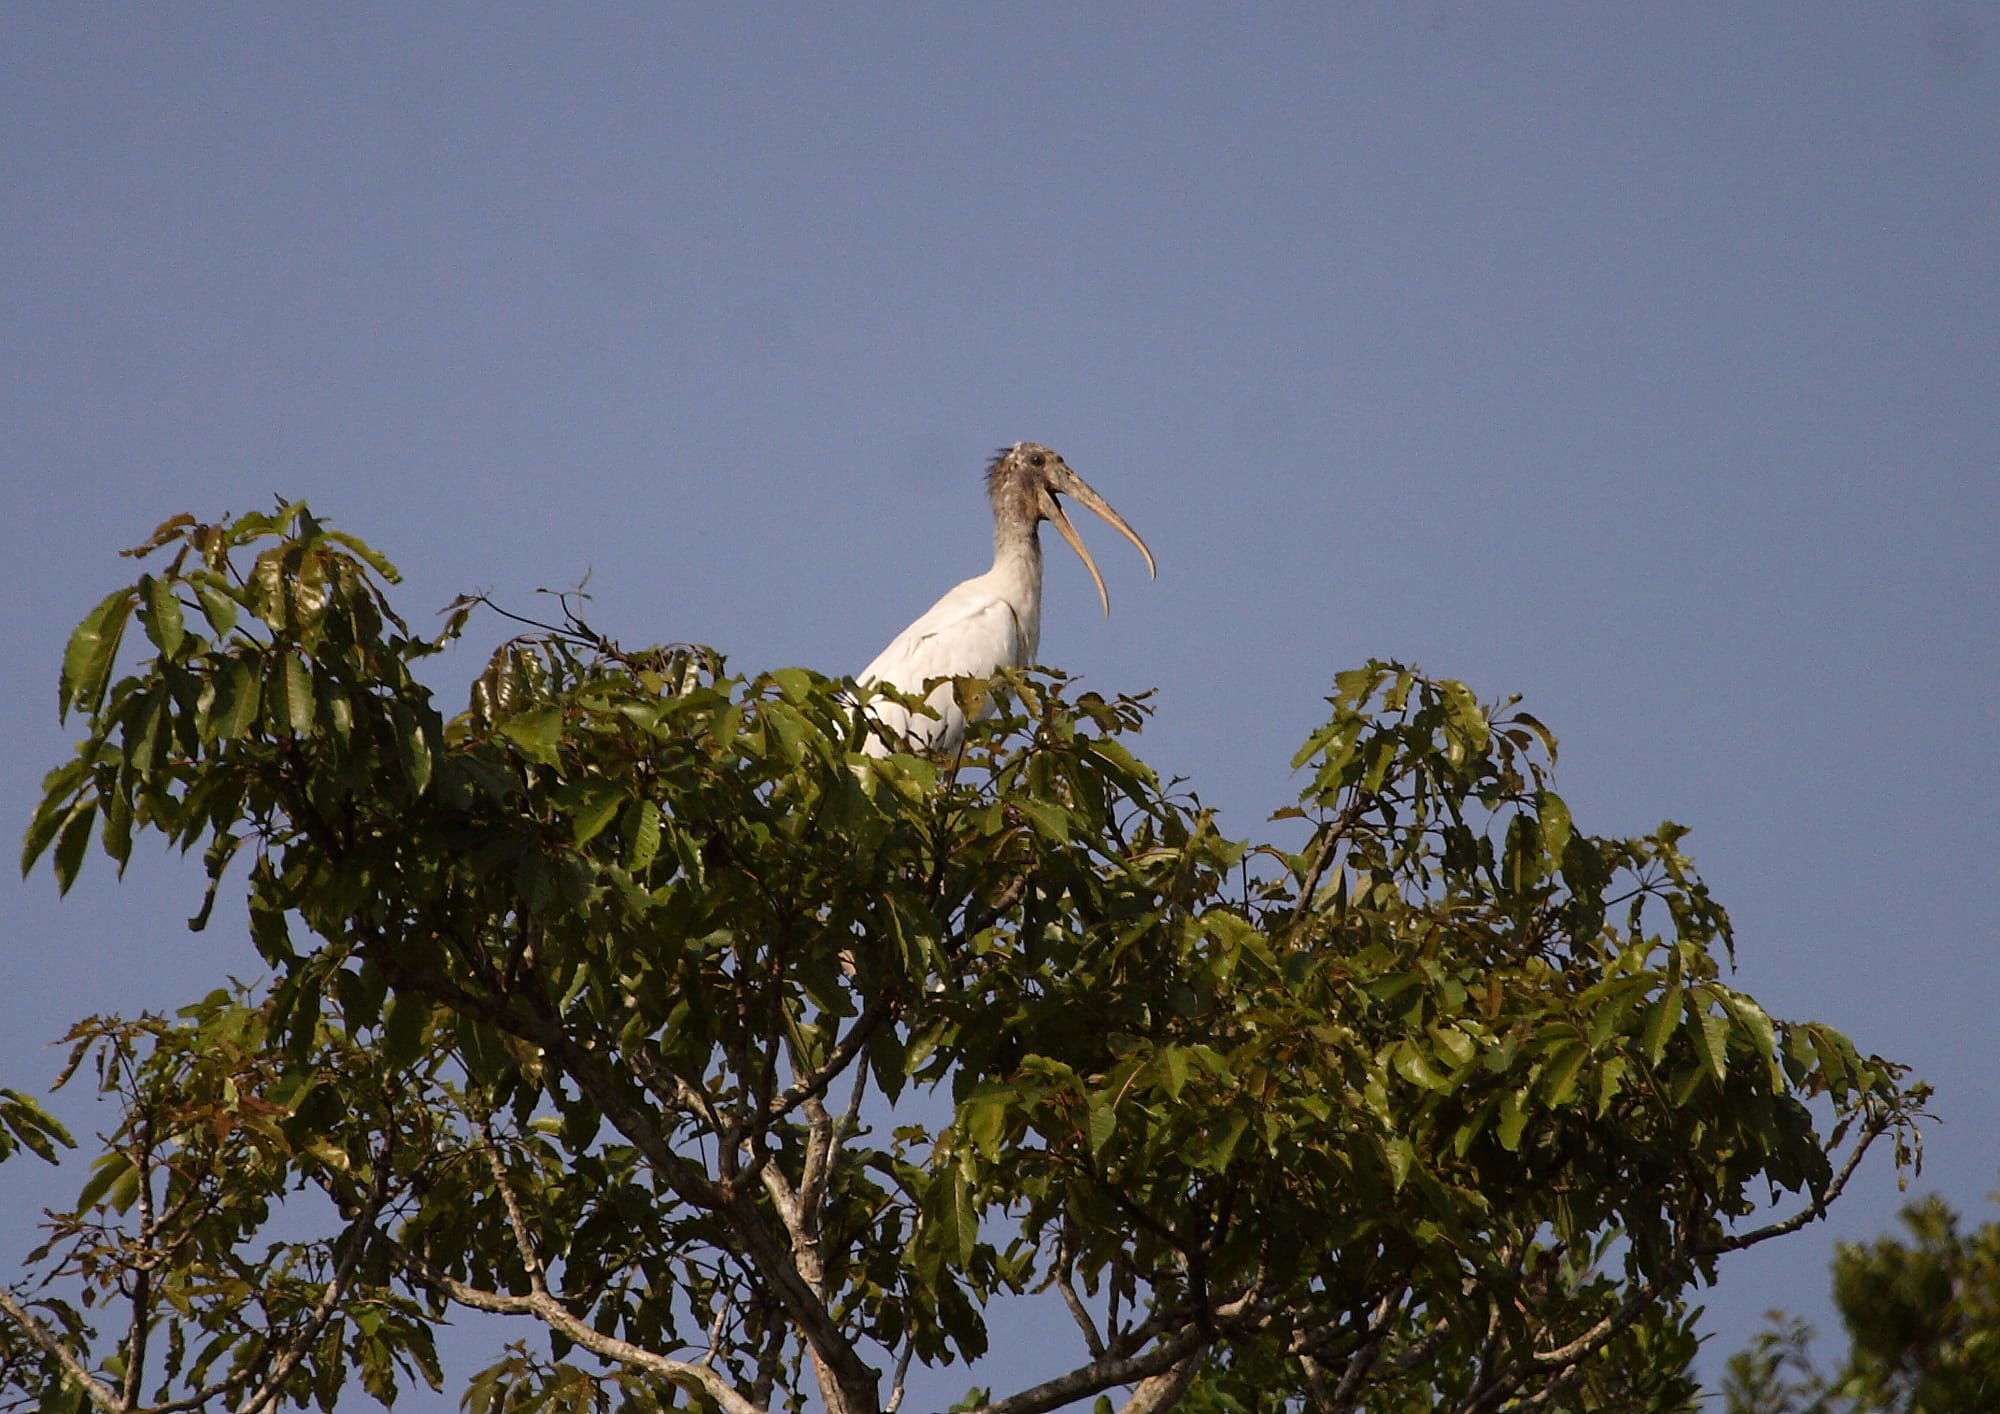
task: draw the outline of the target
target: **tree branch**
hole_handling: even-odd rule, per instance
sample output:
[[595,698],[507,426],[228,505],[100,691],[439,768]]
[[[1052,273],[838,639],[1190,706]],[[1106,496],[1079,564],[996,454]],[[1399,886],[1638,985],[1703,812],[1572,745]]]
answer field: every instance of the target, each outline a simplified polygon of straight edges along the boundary
[[376,1180],[366,1205],[349,1224],[344,1237],[346,1247],[304,1326],[294,1336],[259,1384],[240,1406],[240,1414],[261,1414],[275,1405],[284,1382],[314,1344],[346,1292],[349,1281],[388,1195],[388,1167],[385,1155],[378,1158]]
[[482,1117],[476,1121],[477,1130],[486,1159],[503,1202],[515,1243],[524,1265],[533,1292],[548,1295],[545,1268],[535,1248],[512,1184],[486,1119]]
[[128,1407],[120,1402],[115,1391],[91,1375],[74,1352],[51,1330],[16,1300],[10,1289],[0,1287],[0,1310],[20,1328],[27,1339],[57,1361],[69,1378],[76,1383],[93,1405],[109,1414],[123,1414]]
[[1209,1339],[1197,1328],[1190,1325],[1144,1354],[1132,1357],[1106,1356],[1003,1399],[974,1408],[969,1414],[1047,1414],[1077,1399],[1120,1385],[1133,1384],[1169,1370],[1192,1352],[1206,1347]]
[[705,1170],[678,1152],[602,1056],[590,1050],[550,1017],[467,992],[443,975],[410,969],[377,932],[357,923],[357,931],[370,940],[367,952],[391,982],[532,1043],[595,1104],[618,1131],[631,1141],[667,1186],[684,1202],[719,1215],[741,1243],[741,1251],[772,1291],[811,1350],[837,1375],[841,1400],[855,1409],[873,1408],[878,1378],[836,1324],[823,1302],[803,1282],[765,1218],[747,1194],[713,1179]]
[[1716,1256],[1743,1249],[1799,1230],[1824,1215],[1828,1207],[1840,1197],[1869,1148],[1894,1126],[1897,1116],[1895,1110],[1885,1110],[1866,1125],[1847,1159],[1823,1192],[1805,1208],[1787,1218],[1700,1249],[1697,1255]]
[[1202,1344],[1186,1354],[1166,1371],[1141,1380],[1128,1400],[1121,1406],[1119,1414],[1162,1414],[1177,1405],[1207,1358],[1208,1345]]
[[487,1291],[460,1281],[405,1253],[405,1258],[419,1278],[463,1306],[496,1314],[534,1316],[575,1344],[605,1359],[630,1365],[708,1396],[728,1414],[768,1414],[763,1408],[741,1395],[721,1374],[708,1366],[671,1359],[604,1333],[580,1320],[545,1290],[520,1296]]
[[781,1119],[809,1099],[818,1099],[851,1061],[881,1024],[893,1015],[900,1004],[895,992],[884,990],[871,999],[847,1031],[828,1052],[826,1060],[818,1067],[798,1078],[782,1093],[772,1098],[764,1110],[762,1118],[765,1124]]

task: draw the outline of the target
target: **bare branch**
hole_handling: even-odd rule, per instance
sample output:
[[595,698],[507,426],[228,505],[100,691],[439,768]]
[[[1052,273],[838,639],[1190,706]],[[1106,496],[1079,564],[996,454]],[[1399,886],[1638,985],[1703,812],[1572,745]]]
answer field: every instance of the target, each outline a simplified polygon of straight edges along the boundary
[[1326,1402],[1329,1409],[1336,1411],[1351,1408],[1361,1382],[1373,1367],[1378,1357],[1392,1317],[1408,1293],[1408,1286],[1400,1286],[1384,1295],[1377,1304],[1348,1360],[1339,1382]]
[[878,993],[828,1052],[825,1062],[794,1081],[785,1091],[771,1099],[761,1116],[766,1124],[781,1119],[809,1099],[818,1099],[859,1052],[882,1023],[891,1018],[901,1003],[893,990]]
[[1102,1358],[1106,1353],[1106,1346],[1096,1327],[1095,1322],[1076,1291],[1068,1263],[1066,1261],[1056,1278],[1056,1284],[1067,1308],[1083,1334],[1087,1349],[1093,1358]]
[[152,1270],[156,1255],[151,1247],[158,1233],[153,1187],[152,1121],[149,1113],[143,1112],[137,1122],[129,1157],[137,1177],[137,1252],[132,1262],[129,1293],[130,1318],[125,1346],[126,1367],[122,1381],[122,1403],[127,1407],[136,1407],[141,1395],[151,1318]]
[[1068,1310],[1083,1334],[1087,1350],[1093,1359],[1103,1358],[1108,1350],[1094,1320],[1075,1289],[1073,1274],[1073,1260],[1070,1248],[1070,1225],[1067,1219],[1059,1232],[1055,1267],[1050,1279],[1057,1287]]

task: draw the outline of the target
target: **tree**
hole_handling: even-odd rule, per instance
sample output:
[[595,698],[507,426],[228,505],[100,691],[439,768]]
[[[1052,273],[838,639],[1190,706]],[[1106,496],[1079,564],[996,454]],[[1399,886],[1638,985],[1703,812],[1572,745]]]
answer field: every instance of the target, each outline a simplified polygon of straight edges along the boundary
[[1850,1352],[1834,1374],[1821,1373],[1811,1355],[1812,1328],[1775,1311],[1770,1328],[1731,1360],[1725,1392],[1730,1414],[1946,1414],[2000,1407],[2000,1222],[1989,1223],[1968,1236],[1960,1232],[1957,1215],[1938,1197],[1907,1204],[1900,1216],[1909,1240],[1886,1237],[1870,1244],[1838,1243],[1833,1264],[1833,1293]]
[[[456,1307],[508,1314],[542,1335],[506,1350],[465,1392],[470,1409],[894,1410],[912,1369],[979,1358],[993,1303],[1041,1295],[1076,1332],[1021,1389],[969,1391],[958,1408],[1013,1414],[1081,1405],[1139,1410],[1679,1408],[1691,1398],[1688,1294],[1728,1254],[1816,1219],[1878,1140],[1910,1159],[1924,1091],[1823,1024],[1779,1022],[1720,976],[1730,927],[1667,826],[1639,839],[1584,834],[1552,787],[1553,738],[1514,701],[1483,708],[1463,685],[1383,662],[1338,675],[1329,719],[1301,748],[1300,849],[1236,844],[1127,750],[1145,704],[1072,692],[1043,671],[960,685],[1001,701],[953,761],[861,754],[852,686],[791,668],[742,680],[704,649],[621,652],[576,617],[503,644],[450,720],[415,670],[462,635],[474,602],[456,604],[438,638],[416,636],[389,604],[392,567],[296,504],[216,525],[177,516],[135,552],[167,563],[102,601],[69,642],[59,692],[89,733],[49,779],[23,849],[69,889],[96,843],[120,867],[144,829],[207,861],[203,926],[225,887],[242,894],[265,981],[213,990],[174,1014],[79,1022],[72,1061],[122,1114],[22,1284],[2,1294],[4,1387],[41,1409],[278,1408],[440,1381],[431,1332]],[[0,1133],[47,1158],[70,1138],[35,1100],[8,1091]],[[119,677],[120,645],[135,618],[151,655]],[[1784,1193],[1790,1215],[1751,1226],[1754,1203]]]

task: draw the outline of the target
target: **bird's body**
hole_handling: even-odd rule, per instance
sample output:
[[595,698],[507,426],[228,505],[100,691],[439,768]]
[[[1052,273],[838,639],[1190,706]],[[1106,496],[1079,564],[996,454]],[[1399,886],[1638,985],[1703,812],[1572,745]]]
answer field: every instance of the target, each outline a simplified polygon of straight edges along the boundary
[[[1101,574],[1056,500],[1057,494],[1074,496],[1130,538],[1153,568],[1153,556],[1136,533],[1051,450],[1033,443],[1019,443],[1000,454],[987,471],[995,521],[995,553],[992,569],[954,587],[880,652],[858,676],[861,684],[886,684],[912,694],[937,677],[986,676],[1003,667],[1024,667],[1034,662],[1039,647],[1042,567],[1038,530],[1042,519],[1051,519],[1086,564],[1109,611]],[[877,700],[868,710],[884,730],[865,744],[870,754],[884,754],[897,738],[915,750],[951,750],[962,740],[966,719],[949,683],[941,683],[925,699],[936,718],[916,714],[892,702]]]

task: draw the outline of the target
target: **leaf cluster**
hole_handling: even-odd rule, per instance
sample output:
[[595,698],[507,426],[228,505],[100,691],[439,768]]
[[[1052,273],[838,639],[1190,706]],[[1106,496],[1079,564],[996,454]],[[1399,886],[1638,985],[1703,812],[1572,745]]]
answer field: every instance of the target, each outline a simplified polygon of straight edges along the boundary
[[[1909,1155],[1924,1092],[1823,1024],[1781,1022],[1723,979],[1731,928],[1668,825],[1636,839],[1585,834],[1553,787],[1554,739],[1515,702],[1483,706],[1465,686],[1384,662],[1338,676],[1327,723],[1301,749],[1303,849],[1244,846],[1130,753],[1146,703],[1081,692],[1039,670],[958,685],[992,710],[950,759],[865,751],[864,691],[796,669],[736,678],[706,649],[623,652],[576,617],[504,643],[449,718],[414,669],[460,636],[476,601],[455,604],[438,636],[415,636],[388,603],[388,564],[297,505],[215,526],[170,520],[144,548],[170,562],[102,602],[71,639],[59,691],[89,735],[49,780],[23,849],[71,886],[93,839],[122,867],[138,826],[207,861],[199,927],[235,876],[268,983],[213,995],[174,1020],[92,1021],[75,1034],[127,1116],[41,1258],[90,1300],[10,1297],[6,1378],[37,1397],[139,1409],[224,1391],[235,1404],[337,1402],[343,1360],[372,1393],[436,1373],[429,1326],[457,1306],[520,1317],[546,1332],[546,1354],[518,1346],[473,1382],[477,1408],[892,1409],[914,1364],[949,1366],[987,1353],[987,1312],[1001,1299],[1060,1299],[1078,1345],[1046,1380],[965,1407],[1024,1414],[1130,1391],[1126,1408],[1605,1409],[1686,1402],[1687,1293],[1729,1252],[1810,1222],[1880,1137]],[[0,1132],[45,1155],[68,1137],[31,1100],[6,1094]],[[151,654],[119,677],[120,643],[136,618]],[[266,1235],[310,1207],[322,1231],[301,1241]],[[1790,1195],[1792,1215],[1751,1228],[1756,1204]],[[91,1323],[118,1303],[122,1337]]]

